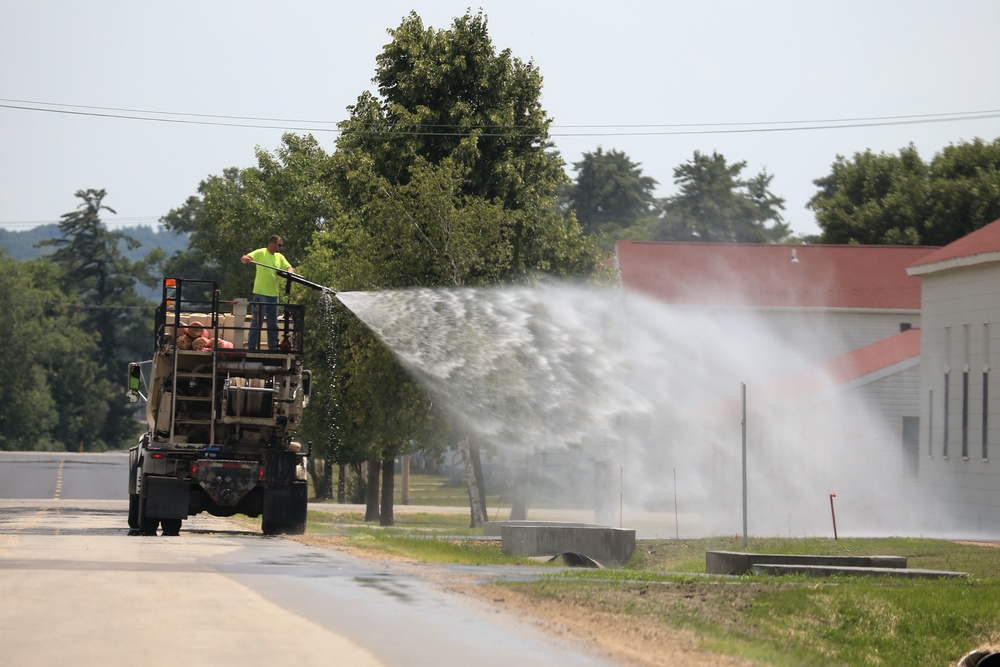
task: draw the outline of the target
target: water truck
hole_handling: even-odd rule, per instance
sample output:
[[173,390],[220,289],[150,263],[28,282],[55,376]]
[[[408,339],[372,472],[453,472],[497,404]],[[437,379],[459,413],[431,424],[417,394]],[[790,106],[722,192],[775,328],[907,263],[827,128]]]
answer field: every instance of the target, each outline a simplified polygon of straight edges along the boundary
[[[127,400],[133,404],[144,400],[147,429],[129,451],[128,524],[133,535],[178,534],[184,519],[202,512],[223,517],[239,514],[261,518],[263,534],[302,534],[305,529],[307,509],[306,461],[311,448],[295,439],[310,395],[311,373],[303,367],[304,306],[290,303],[278,304],[279,345],[269,350],[266,335],[259,336],[260,349],[246,349],[251,320],[246,298],[222,303],[217,282],[165,277],[155,317],[153,360],[129,363]],[[336,292],[287,271],[276,271],[286,282],[286,295],[293,282],[331,294]]]

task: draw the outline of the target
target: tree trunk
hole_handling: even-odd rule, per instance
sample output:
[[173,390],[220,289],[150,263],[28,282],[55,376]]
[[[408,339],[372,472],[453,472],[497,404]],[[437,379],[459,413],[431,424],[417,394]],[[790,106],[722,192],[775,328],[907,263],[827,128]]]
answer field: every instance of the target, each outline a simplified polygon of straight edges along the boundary
[[380,522],[380,526],[390,526],[394,525],[393,503],[394,487],[394,457],[388,457],[382,461],[382,482],[381,499]]
[[471,523],[470,527],[481,527],[484,523],[484,517],[480,498],[480,494],[473,467],[472,458],[470,451],[469,437],[463,437],[460,443],[460,448],[465,466],[467,483],[469,491]]
[[322,473],[317,466],[319,460],[317,457],[309,456],[306,461],[308,475],[313,481],[315,491],[317,498],[320,498],[320,491],[322,487]]
[[319,488],[316,489],[316,496],[327,501],[333,497],[333,482],[332,478],[334,466],[332,458],[329,458],[324,461],[323,472]]
[[338,468],[337,495],[337,503],[344,504],[347,500],[346,494],[347,476],[347,465],[340,465]]
[[409,504],[409,483],[410,461],[410,454],[406,454],[401,457],[401,502],[404,506]]
[[380,521],[379,504],[379,484],[380,468],[378,460],[371,460],[367,462],[366,507],[365,522]]
[[484,522],[488,517],[488,509],[486,498],[485,484],[482,469],[480,446],[470,440],[469,447],[469,452],[472,463],[473,471],[479,496],[480,508]]
[[348,495],[349,502],[352,504],[362,504],[366,502],[367,496],[367,465],[364,461],[360,463],[351,463],[351,469],[353,470],[356,483],[351,491]]

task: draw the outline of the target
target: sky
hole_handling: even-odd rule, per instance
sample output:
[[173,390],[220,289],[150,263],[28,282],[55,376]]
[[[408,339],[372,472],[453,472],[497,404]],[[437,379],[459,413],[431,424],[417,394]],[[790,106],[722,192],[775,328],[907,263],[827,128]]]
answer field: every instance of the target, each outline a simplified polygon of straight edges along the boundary
[[0,0],[0,226],[17,231],[56,221],[79,206],[78,189],[105,189],[109,225],[152,224],[196,193],[199,182],[230,167],[254,167],[256,149],[275,151],[284,132],[311,133],[332,153],[337,136],[336,127],[362,92],[374,89],[375,60],[404,16],[415,10],[427,27],[446,29],[469,9],[485,13],[493,46],[538,67],[543,79],[542,106],[553,120],[552,138],[572,178],[574,163],[598,148],[622,151],[657,183],[658,198],[676,194],[672,172],[698,152],[723,154],[729,164],[746,161],[743,176],[772,173],[771,191],[787,201],[783,217],[797,235],[820,232],[806,203],[818,190],[812,181],[829,174],[835,158],[865,151],[895,153],[912,143],[927,162],[949,144],[1000,138],[1000,0],[546,0],[341,2],[330,0],[176,0],[158,3],[129,0]]

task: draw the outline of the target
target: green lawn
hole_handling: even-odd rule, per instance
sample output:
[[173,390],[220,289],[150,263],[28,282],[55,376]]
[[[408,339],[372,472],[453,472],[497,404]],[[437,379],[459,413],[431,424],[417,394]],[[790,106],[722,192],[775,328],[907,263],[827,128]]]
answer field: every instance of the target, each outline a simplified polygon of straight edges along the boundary
[[[954,665],[965,652],[985,644],[1000,646],[1000,545],[961,544],[944,540],[905,538],[857,538],[753,539],[746,548],[729,537],[686,540],[640,540],[635,556],[622,569],[578,570],[527,583],[504,583],[530,595],[580,603],[601,610],[635,618],[635,623],[653,623],[695,630],[707,650],[749,658],[759,665],[791,666],[796,665]],[[498,543],[462,539],[479,533],[468,528],[468,514],[396,513],[392,529],[364,524],[362,514],[312,511],[309,515],[309,534],[344,534],[349,544],[430,562],[492,563],[523,563],[528,561],[503,554]],[[705,576],[705,554],[709,549],[777,553],[906,556],[910,568],[953,570],[969,573],[966,579],[910,580],[864,577],[807,578],[758,575],[723,577]],[[418,504],[433,504],[432,498],[447,494],[447,484],[430,484]]]

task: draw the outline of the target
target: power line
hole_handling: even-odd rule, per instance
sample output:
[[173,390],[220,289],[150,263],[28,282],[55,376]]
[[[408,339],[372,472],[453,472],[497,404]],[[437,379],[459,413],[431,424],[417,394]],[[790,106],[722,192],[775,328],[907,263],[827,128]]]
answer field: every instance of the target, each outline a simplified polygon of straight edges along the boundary
[[[161,226],[161,216],[137,216],[135,217],[123,217],[111,219],[102,219],[102,223],[106,226],[110,227],[137,226]],[[0,226],[10,228],[21,228],[28,229],[44,225],[58,225],[62,220],[57,219],[53,220],[19,221],[0,221]]]
[[[984,120],[1000,118],[1000,108],[978,111],[825,119],[770,121],[747,121],[714,123],[583,125],[550,125],[549,137],[573,137],[658,136],[808,131]],[[339,126],[343,121],[315,120],[204,114],[64,104],[0,98],[0,108],[118,119],[227,127],[344,133]],[[524,126],[477,125],[465,126],[429,124],[414,124],[386,129],[369,125],[367,131],[376,134],[390,134],[400,136],[423,136],[464,137],[476,133],[483,137],[510,137]],[[367,130],[348,130],[356,135]]]

